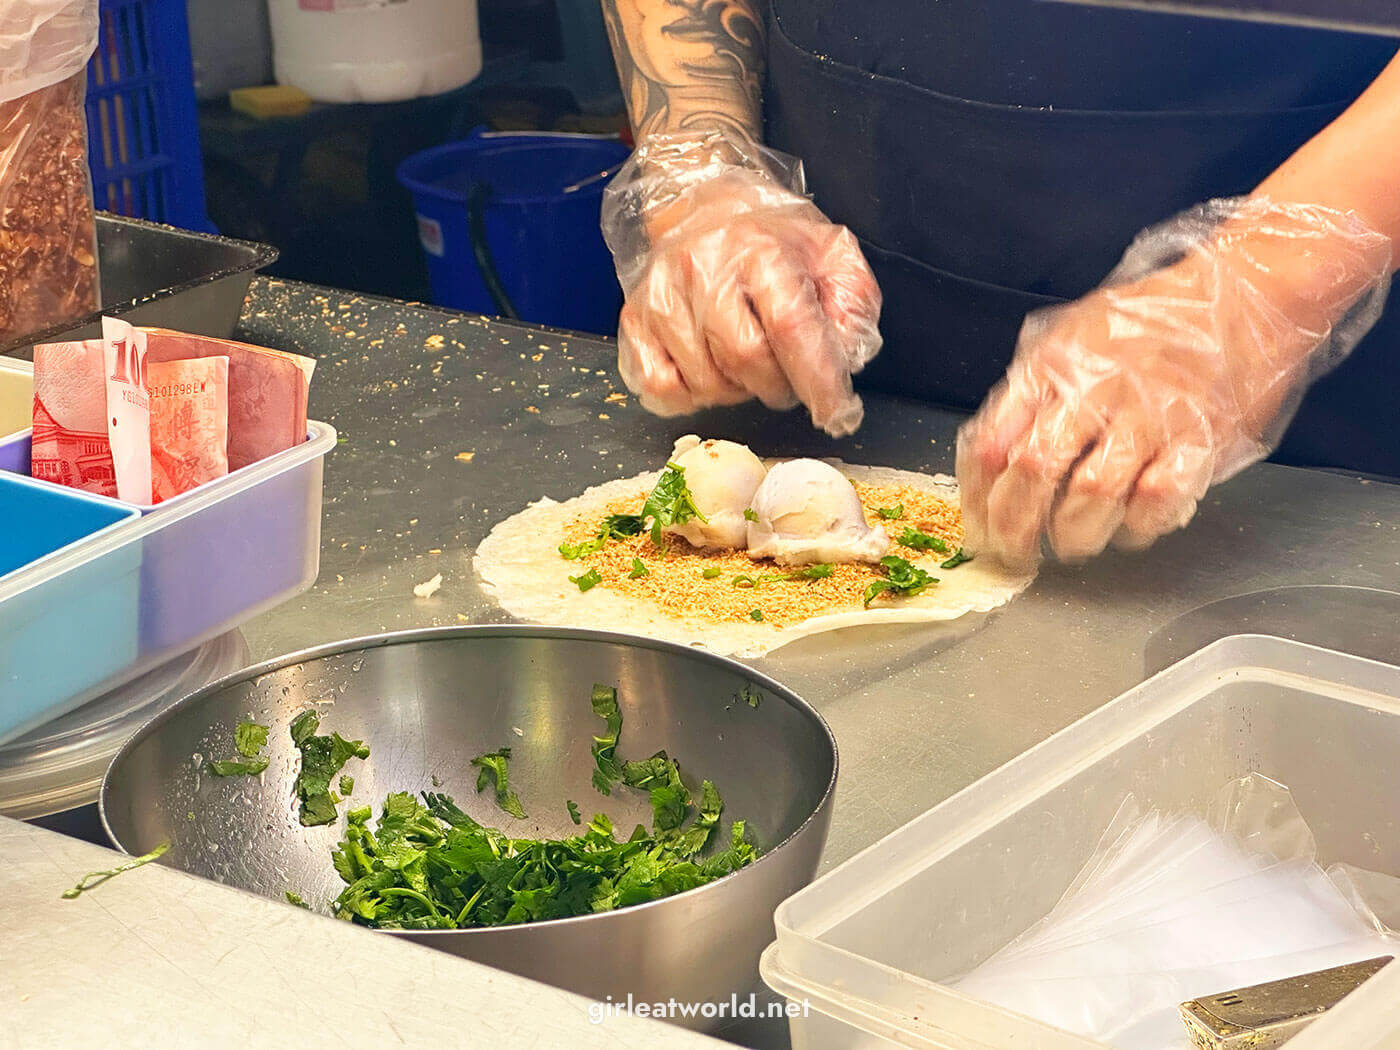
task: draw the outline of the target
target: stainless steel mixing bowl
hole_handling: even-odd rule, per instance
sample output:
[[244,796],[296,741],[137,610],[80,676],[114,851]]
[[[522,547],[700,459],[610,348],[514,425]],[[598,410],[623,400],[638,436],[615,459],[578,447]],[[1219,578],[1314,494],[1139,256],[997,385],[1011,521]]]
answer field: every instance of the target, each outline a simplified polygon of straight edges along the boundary
[[[585,816],[606,811],[621,832],[652,819],[645,793],[621,787],[605,798],[591,786],[593,732],[602,728],[589,703],[593,683],[617,685],[624,721],[618,755],[642,758],[664,747],[690,777],[713,779],[726,802],[721,826],[743,817],[766,854],[736,874],[671,898],[610,913],[503,928],[392,934],[597,998],[716,1003],[758,988],[758,955],[773,938],[773,909],[812,879],[826,837],[837,768],[836,743],[822,718],[796,694],[741,664],[686,647],[625,635],[557,628],[485,626],[429,630],[377,636],[296,654],[229,677],[183,700],[145,725],[120,751],[106,774],[100,799],[103,823],[117,847],[139,855],[167,838],[173,844],[161,863],[279,900],[291,889],[310,902],[329,902],[343,887],[329,860],[343,824],[304,829],[297,818],[292,786],[300,763],[287,729],[295,715],[313,706],[321,713],[321,730],[368,742],[371,757],[347,765],[356,782],[348,805],[381,804],[387,791],[441,789],[477,820],[525,837],[575,834],[564,802],[575,799]],[[262,778],[201,776],[195,758],[234,757],[234,726],[248,717],[272,727],[266,752],[272,761]],[[512,781],[528,817],[515,821],[499,810],[490,791],[477,795],[472,756],[510,745]]]

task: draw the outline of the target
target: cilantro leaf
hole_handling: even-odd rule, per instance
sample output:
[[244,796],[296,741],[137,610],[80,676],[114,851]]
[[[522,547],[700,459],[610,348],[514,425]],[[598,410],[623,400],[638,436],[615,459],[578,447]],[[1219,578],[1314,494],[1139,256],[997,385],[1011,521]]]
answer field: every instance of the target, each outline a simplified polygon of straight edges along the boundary
[[690,827],[680,832],[674,840],[674,847],[677,853],[688,858],[703,851],[708,845],[723,809],[723,802],[717,790],[711,781],[703,780],[698,816]]
[[628,575],[628,578],[634,579],[649,575],[649,570],[640,558],[634,557],[632,563],[631,570]]
[[578,805],[572,800],[567,800],[566,805],[570,818],[575,825],[581,825],[581,814]]
[[286,891],[285,896],[287,902],[298,907],[309,910],[310,906],[300,895],[292,891]]
[[823,579],[831,576],[834,566],[829,563],[819,563],[800,568],[790,573],[761,574],[757,576],[742,574],[734,576],[730,584],[736,588],[754,588],[771,583]]
[[90,873],[85,876],[73,887],[62,892],[61,899],[75,899],[84,892],[93,889],[112,878],[156,860],[169,850],[171,842],[163,841],[147,853],[109,869]]
[[604,795],[611,795],[611,785],[621,779],[622,771],[616,757],[616,749],[622,725],[622,716],[617,701],[617,689],[595,683],[591,696],[592,709],[595,715],[605,720],[606,730],[604,735],[595,735],[591,750],[596,766],[592,776],[594,787]]
[[684,468],[669,461],[643,506],[640,515],[642,519],[650,518],[652,543],[659,547],[662,542],[662,529],[666,526],[683,524],[693,519],[703,522],[709,521],[697,506],[684,478]]
[[882,558],[880,562],[886,573],[885,578],[872,582],[865,590],[863,598],[866,607],[882,593],[890,592],[902,596],[915,596],[939,581],[931,576],[927,572],[903,558],[890,555]]
[[951,549],[945,541],[941,538],[910,527],[906,526],[896,540],[901,545],[915,549],[926,551],[931,550],[938,553],[947,554],[951,553]]
[[593,538],[576,544],[562,542],[557,549],[562,557],[568,560],[577,560],[599,550],[610,541],[639,535],[645,526],[641,515],[612,514],[605,517],[598,527]]
[[743,513],[745,520],[753,522],[758,522],[759,518],[756,512],[751,508],[746,508]]
[[523,807],[516,793],[509,788],[507,764],[511,754],[510,747],[502,747],[498,751],[481,755],[471,760],[471,765],[480,767],[476,788],[479,794],[489,784],[494,781],[496,801],[499,807],[508,814],[520,819],[526,817]]
[[905,511],[902,502],[892,507],[882,507],[876,508],[875,512],[880,518],[888,520],[897,520],[903,517]]
[[721,575],[721,569],[717,567],[707,567],[702,572],[702,577],[705,579],[714,579]]
[[339,793],[343,796],[348,796],[353,793],[355,780],[353,776],[346,774],[339,777]]
[[591,589],[602,581],[602,577],[596,567],[578,576],[572,576],[568,577],[569,581],[575,584],[581,592],[586,592]]
[[330,783],[350,758],[366,759],[370,749],[360,740],[347,740],[337,732],[329,736],[315,736],[321,716],[313,710],[308,710],[291,722],[290,733],[301,754],[301,767],[295,783],[297,796],[300,801],[299,818],[303,826],[317,826],[334,822],[337,815],[336,804],[330,793]]
[[246,721],[239,724],[235,729],[235,745],[240,754],[248,758],[253,758],[257,756],[266,744],[269,730],[267,726],[258,724],[250,721]]
[[973,556],[966,553],[963,548],[959,547],[957,551],[951,557],[940,563],[940,568],[945,569],[953,569],[966,562],[973,560]]
[[764,615],[761,609],[755,608],[750,611],[749,615],[751,620],[758,622],[764,621]]
[[212,775],[220,777],[227,777],[239,775],[260,775],[267,767],[270,760],[266,757],[259,757],[250,759],[220,760],[213,760],[208,763],[207,768]]

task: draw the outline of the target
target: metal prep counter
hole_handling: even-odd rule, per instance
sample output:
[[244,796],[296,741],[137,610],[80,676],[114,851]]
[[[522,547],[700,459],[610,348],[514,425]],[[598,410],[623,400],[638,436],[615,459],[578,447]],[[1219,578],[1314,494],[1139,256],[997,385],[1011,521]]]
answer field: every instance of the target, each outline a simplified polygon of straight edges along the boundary
[[[853,439],[833,441],[815,432],[800,413],[775,416],[752,406],[677,422],[644,414],[617,377],[609,343],[413,305],[258,278],[244,310],[238,337],[320,359],[312,393],[311,416],[332,423],[342,436],[327,462],[321,576],[314,590],[250,623],[244,631],[256,661],[330,641],[393,630],[507,618],[480,592],[470,570],[474,546],[496,522],[543,495],[566,499],[591,484],[657,467],[678,435],[691,431],[749,442],[761,455],[816,455],[925,471],[951,471],[958,415],[909,401],[868,395],[866,423]],[[1241,629],[1283,634],[1400,663],[1400,484],[1261,464],[1207,496],[1194,523],[1141,555],[1110,553],[1081,568],[1048,565],[1025,595],[991,615],[943,626],[858,629],[798,642],[754,664],[797,690],[825,715],[839,739],[842,766],[825,866],[830,867],[1143,679],[1148,673],[1209,641]],[[358,973],[440,1000],[435,988],[459,990],[450,1017],[473,1016],[500,1045],[705,1045],[698,1037],[639,1021],[595,1027],[575,997],[360,931],[320,921],[165,869],[127,876],[77,903],[58,901],[58,891],[101,859],[97,849],[0,819],[0,954],[37,961],[0,970],[0,1032],[12,1016],[28,1033],[21,1046],[70,1046],[87,1030],[113,1033],[109,1046],[180,1045],[211,1032],[247,1031],[249,1046],[322,1045],[313,1035],[329,1023],[323,1010],[298,1014],[288,1006],[298,990],[253,972],[259,959],[305,945],[303,973],[337,958],[346,984],[338,994],[353,1014],[361,1042],[397,1038],[412,1045],[438,1028],[402,1029],[393,1008],[371,1009],[345,991]],[[245,1021],[206,1029],[200,989],[246,987]],[[99,1029],[81,1028],[59,1005],[85,995]],[[412,585],[443,574],[443,588],[431,599],[415,598]],[[104,953],[126,946],[135,954],[101,973]],[[232,989],[209,1007],[215,1013],[239,1008]]]

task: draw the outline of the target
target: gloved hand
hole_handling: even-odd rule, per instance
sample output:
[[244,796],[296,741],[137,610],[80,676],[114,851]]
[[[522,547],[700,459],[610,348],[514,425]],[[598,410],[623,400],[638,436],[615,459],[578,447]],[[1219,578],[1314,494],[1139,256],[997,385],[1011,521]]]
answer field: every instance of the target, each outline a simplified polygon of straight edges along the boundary
[[1254,199],[1209,202],[1139,236],[1103,287],[1074,303],[1033,313],[1025,320],[1007,377],[959,433],[957,459],[967,546],[1021,567],[1039,559],[1042,533],[1060,558],[1073,561],[1098,553],[1110,542],[1137,549],[1189,521],[1206,489],[1265,456],[1275,447],[1310,382],[1335,366],[1367,332],[1380,314],[1389,284],[1391,243],[1348,212]]
[[601,221],[626,297],[619,324],[619,368],[624,381],[648,410],[667,417],[756,398],[774,410],[806,404],[815,425],[837,437],[857,430],[864,410],[850,379],[878,352],[881,294],[852,233],[832,223],[807,199],[800,161],[716,131],[689,135],[657,135],[644,140],[605,191]]

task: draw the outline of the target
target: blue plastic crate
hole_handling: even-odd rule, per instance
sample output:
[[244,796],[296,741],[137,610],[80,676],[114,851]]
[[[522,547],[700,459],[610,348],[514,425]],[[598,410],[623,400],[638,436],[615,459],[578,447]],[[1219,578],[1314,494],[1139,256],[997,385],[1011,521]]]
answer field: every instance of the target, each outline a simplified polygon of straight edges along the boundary
[[99,42],[88,68],[87,108],[90,164],[96,205],[100,210],[211,232],[205,201],[189,35],[185,0],[101,0]]

